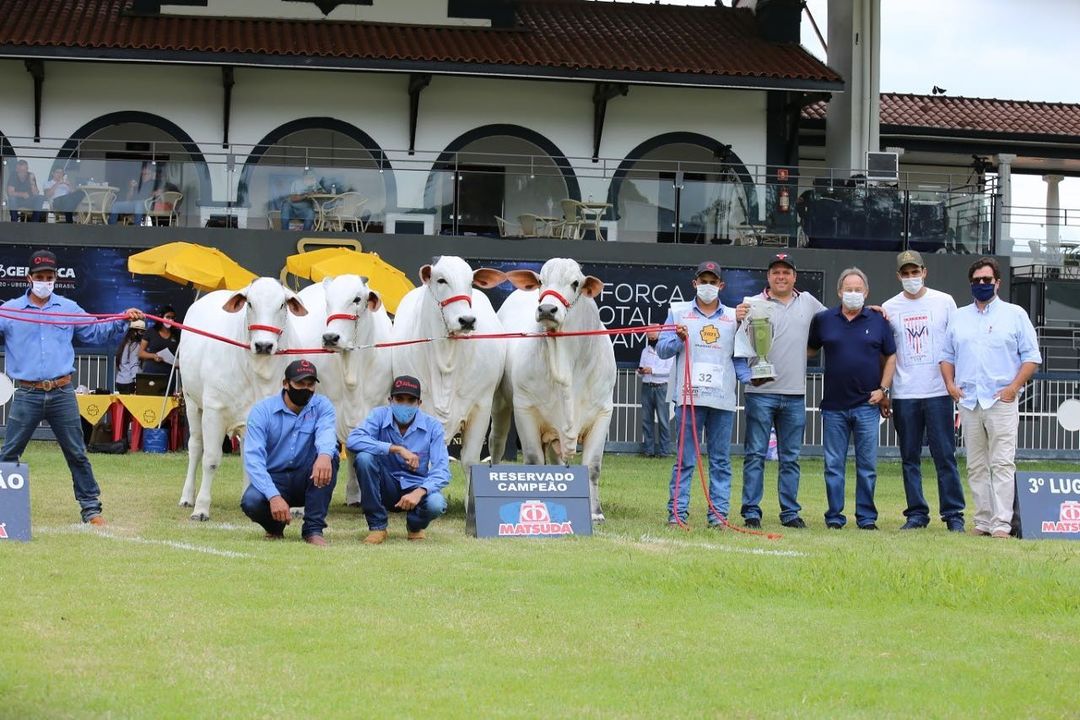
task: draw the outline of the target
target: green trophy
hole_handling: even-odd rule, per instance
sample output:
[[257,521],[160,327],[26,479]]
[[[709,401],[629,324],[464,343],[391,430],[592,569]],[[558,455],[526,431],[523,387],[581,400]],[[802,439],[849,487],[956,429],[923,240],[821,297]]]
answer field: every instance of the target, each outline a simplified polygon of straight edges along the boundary
[[768,302],[751,302],[749,310],[750,338],[757,360],[750,366],[751,380],[772,380],[776,378],[775,368],[768,360],[768,354],[771,349],[773,337],[773,330],[770,319],[772,309]]

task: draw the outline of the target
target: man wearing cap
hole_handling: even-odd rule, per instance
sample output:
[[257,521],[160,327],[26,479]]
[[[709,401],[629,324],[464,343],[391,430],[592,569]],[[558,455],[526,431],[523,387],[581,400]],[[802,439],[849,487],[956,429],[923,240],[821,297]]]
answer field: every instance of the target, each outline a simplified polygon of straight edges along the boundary
[[[743,486],[741,513],[747,528],[761,527],[765,461],[772,429],[776,430],[779,467],[777,480],[781,524],[791,528],[806,528],[797,498],[800,478],[799,459],[803,442],[806,417],[805,405],[808,331],[813,317],[826,307],[811,294],[794,289],[797,278],[795,259],[783,251],[771,258],[767,270],[767,286],[758,297],[771,305],[770,323],[774,335],[768,359],[775,369],[775,379],[752,381],[745,394],[746,433],[744,447]],[[740,322],[745,319],[750,305],[742,302],[735,311]]]
[[957,310],[949,328],[940,358],[941,369],[947,391],[958,405],[967,455],[968,482],[974,507],[974,534],[1004,539],[1009,537],[1013,517],[1015,456],[1019,419],[1019,397],[1042,360],[1035,330],[1025,310],[998,297],[1001,279],[1000,268],[995,258],[982,257],[969,266],[968,277],[974,302]]
[[[721,527],[727,523],[731,488],[730,446],[735,414],[737,383],[749,382],[750,372],[745,358],[733,358],[736,325],[734,308],[723,307],[718,294],[724,288],[719,263],[707,260],[697,266],[692,284],[696,297],[691,303],[674,303],[664,324],[676,326],[676,330],[662,332],[656,346],[659,358],[675,358],[673,375],[669,384],[668,400],[676,403],[676,430],[678,438],[675,463],[671,473],[668,525],[683,525],[688,517],[690,495],[697,459],[694,437],[700,437],[704,429],[709,464],[709,506],[706,516],[710,527]],[[692,391],[693,413],[685,389],[685,354],[687,340],[690,346],[691,374],[689,381]],[[692,414],[697,425],[691,423]]]
[[126,310],[122,319],[88,325],[72,316],[86,314],[76,302],[53,293],[57,272],[57,258],[51,251],[39,250],[31,255],[27,280],[30,286],[26,292],[0,306],[6,313],[0,319],[0,333],[4,338],[7,372],[16,388],[7,417],[6,435],[0,453],[0,462],[17,462],[40,422],[46,419],[63,452],[72,476],[75,497],[80,506],[82,521],[98,526],[104,525],[99,487],[86,454],[79,410],[74,393],[74,338],[84,345],[114,347],[128,328],[129,321],[143,319],[143,313],[134,307]]
[[291,519],[290,507],[304,506],[304,515],[301,536],[308,543],[319,546],[327,545],[323,535],[326,525],[326,517],[336,483],[339,458],[336,434],[336,413],[329,399],[314,390],[318,381],[316,368],[308,359],[292,361],[286,368],[282,392],[256,403],[249,413],[243,451],[244,468],[250,482],[241,499],[241,508],[246,515],[265,529],[267,539],[280,540]]
[[901,454],[903,479],[907,503],[904,530],[925,528],[931,520],[922,485],[921,456],[924,434],[927,439],[936,470],[939,499],[940,516],[950,532],[964,532],[964,497],[955,457],[954,406],[946,388],[938,363],[950,322],[957,308],[952,296],[925,286],[927,270],[920,252],[908,250],[897,255],[897,275],[903,291],[885,302],[884,306],[897,348],[897,362],[891,390],[891,412]]
[[361,425],[352,430],[345,445],[356,455],[355,466],[361,491],[361,505],[370,531],[363,542],[374,545],[383,543],[388,535],[388,512],[406,512],[407,538],[415,541],[424,540],[424,528],[446,511],[447,503],[441,492],[450,482],[449,460],[442,425],[436,419],[420,410],[421,387],[418,378],[402,375],[393,380],[388,405],[375,408]]

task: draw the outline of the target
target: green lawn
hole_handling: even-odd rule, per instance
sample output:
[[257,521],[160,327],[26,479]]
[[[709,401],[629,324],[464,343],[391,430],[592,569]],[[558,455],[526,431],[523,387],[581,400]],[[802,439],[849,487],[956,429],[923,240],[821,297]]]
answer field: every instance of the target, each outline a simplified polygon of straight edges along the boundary
[[[33,471],[34,542],[0,544],[0,580],[5,591],[0,623],[0,718],[370,717],[374,718],[949,717],[1079,717],[1080,713],[1080,543],[991,540],[950,534],[936,521],[928,531],[901,533],[903,493],[897,464],[882,463],[878,487],[881,532],[825,531],[821,462],[804,461],[801,499],[810,528],[775,541],[706,529],[699,486],[695,488],[690,533],[664,527],[668,463],[632,457],[608,456],[602,484],[608,521],[591,539],[478,541],[465,537],[460,475],[455,473],[450,514],[432,527],[425,543],[407,543],[400,515],[392,518],[390,542],[378,548],[360,545],[362,515],[335,502],[323,551],[300,543],[293,527],[286,543],[268,543],[239,510],[239,461],[227,457],[218,478],[211,522],[191,523],[177,505],[186,459],[183,455],[93,456],[111,526],[103,533],[80,526],[66,468],[55,444],[34,443],[25,456]],[[777,530],[774,462],[770,463],[765,502],[767,530]],[[740,464],[736,462],[734,497],[740,492]],[[931,480],[926,487],[933,506],[937,493]]]

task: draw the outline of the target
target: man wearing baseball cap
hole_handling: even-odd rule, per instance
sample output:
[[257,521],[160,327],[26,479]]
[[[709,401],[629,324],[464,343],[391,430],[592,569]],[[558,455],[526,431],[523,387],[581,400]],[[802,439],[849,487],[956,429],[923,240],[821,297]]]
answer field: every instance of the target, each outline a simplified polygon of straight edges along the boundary
[[[758,297],[771,305],[772,345],[768,358],[775,368],[776,378],[766,381],[753,380],[745,395],[746,432],[744,447],[743,488],[741,513],[747,528],[761,527],[765,460],[772,429],[776,430],[779,465],[778,488],[781,524],[791,528],[806,528],[797,499],[800,479],[799,459],[803,442],[806,415],[805,406],[807,356],[806,348],[810,325],[815,314],[827,308],[810,294],[796,290],[797,271],[794,258],[786,251],[771,257],[767,270],[767,286]],[[735,309],[741,323],[750,308],[745,301]]]
[[447,503],[441,491],[450,483],[449,460],[442,424],[421,410],[421,384],[414,376],[402,375],[393,380],[388,405],[375,408],[364,421],[350,433],[346,445],[356,455],[355,466],[361,493],[361,504],[369,529],[365,544],[382,544],[388,537],[389,512],[406,512],[407,539],[415,541],[424,540],[424,528],[446,511]]
[[291,362],[286,368],[282,391],[255,404],[249,413],[243,451],[244,469],[251,482],[242,496],[241,508],[248,517],[263,527],[269,540],[280,540],[291,519],[290,506],[304,506],[304,515],[301,536],[309,544],[320,546],[327,544],[323,536],[326,517],[334,490],[339,462],[335,409],[327,397],[314,393],[318,380],[316,367],[306,358]]
[[957,306],[952,296],[925,286],[927,270],[920,252],[908,250],[897,255],[897,276],[903,291],[885,302],[884,306],[897,345],[897,362],[891,390],[892,396],[891,412],[901,454],[903,479],[907,503],[903,530],[924,529],[930,522],[930,511],[922,488],[921,455],[924,435],[927,439],[936,470],[939,499],[940,517],[950,531],[963,533],[965,500],[955,456],[954,405],[941,374],[938,360]]
[[[737,384],[749,382],[750,372],[745,358],[734,358],[735,310],[720,304],[719,293],[724,287],[719,264],[710,260],[698,264],[692,282],[696,295],[691,303],[674,303],[664,324],[677,326],[675,331],[663,331],[657,343],[657,355],[661,358],[676,358],[669,386],[668,399],[676,404],[676,430],[682,437],[681,447],[676,448],[676,460],[671,473],[668,512],[668,525],[682,525],[688,517],[690,496],[697,459],[694,437],[700,437],[704,430],[709,462],[709,505],[706,517],[709,526],[721,528],[727,523],[731,483],[730,448],[737,398]],[[688,343],[690,347],[693,410],[685,391],[685,370],[683,357]],[[692,416],[696,421],[696,426],[690,422]]]
[[[100,489],[85,451],[80,414],[74,392],[74,339],[84,345],[114,347],[127,330],[129,321],[143,319],[141,310],[129,308],[119,320],[87,325],[75,317],[86,313],[78,304],[53,292],[58,266],[56,255],[49,250],[37,250],[29,258],[27,280],[29,287],[24,293],[0,306],[6,313],[0,320],[6,358],[6,371],[15,386],[15,394],[8,409],[6,435],[0,453],[0,462],[17,462],[40,422],[46,419],[63,452],[72,476],[75,497],[80,506],[82,521],[99,527],[106,524],[101,514]],[[54,324],[59,319],[71,324]]]

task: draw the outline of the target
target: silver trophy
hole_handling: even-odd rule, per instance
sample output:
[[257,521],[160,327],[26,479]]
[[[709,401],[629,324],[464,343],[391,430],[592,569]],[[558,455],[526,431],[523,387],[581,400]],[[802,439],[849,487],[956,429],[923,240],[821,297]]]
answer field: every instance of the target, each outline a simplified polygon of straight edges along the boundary
[[748,318],[750,326],[749,332],[750,340],[756,359],[750,366],[751,380],[773,380],[776,376],[775,367],[767,359],[772,346],[773,336],[773,328],[771,322],[772,307],[769,302],[757,300],[750,303]]

